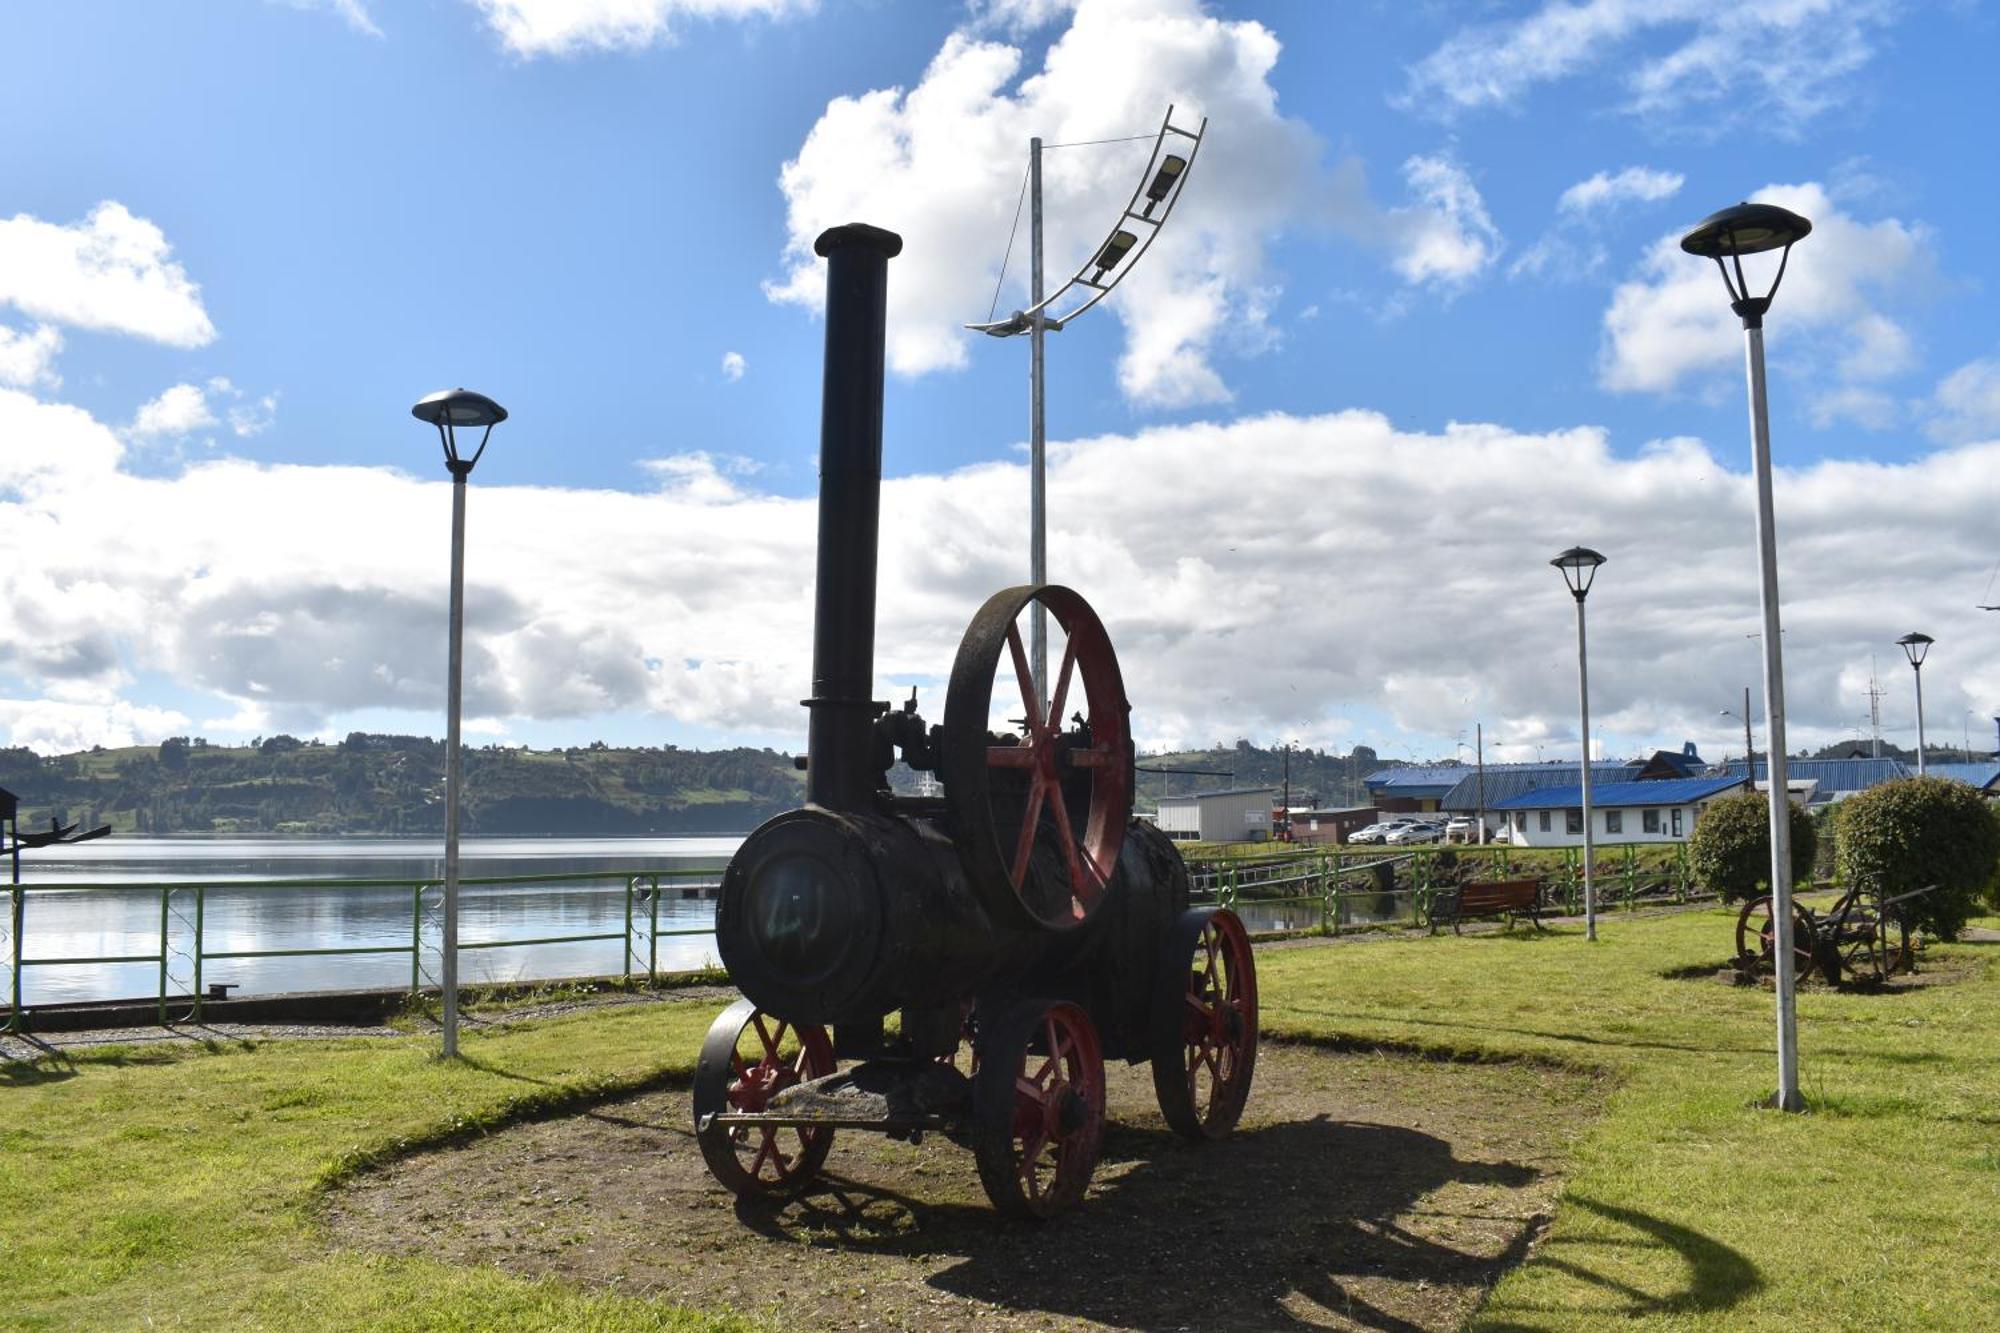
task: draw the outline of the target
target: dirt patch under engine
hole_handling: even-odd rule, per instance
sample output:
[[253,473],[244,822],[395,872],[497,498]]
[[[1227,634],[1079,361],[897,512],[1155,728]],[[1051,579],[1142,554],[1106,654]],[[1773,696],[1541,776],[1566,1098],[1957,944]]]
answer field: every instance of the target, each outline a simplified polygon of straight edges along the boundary
[[970,1153],[935,1135],[916,1146],[841,1130],[820,1189],[783,1206],[740,1205],[708,1176],[692,1137],[686,1089],[650,1093],[570,1117],[518,1126],[464,1147],[417,1156],[362,1177],[327,1201],[321,1218],[337,1243],[385,1252],[417,1252],[706,1309],[736,1308],[788,1328],[970,1330],[1009,1329],[1451,1329],[1462,1325],[1503,1270],[1521,1260],[1542,1233],[1573,1138],[1597,1115],[1605,1089],[1599,1080],[1528,1064],[1473,1065],[1265,1044],[1244,1124],[1224,1142],[1190,1146],[1165,1129],[1145,1066],[1108,1070],[1112,1127],[1083,1210],[1038,1229],[1004,1221],[987,1206]]

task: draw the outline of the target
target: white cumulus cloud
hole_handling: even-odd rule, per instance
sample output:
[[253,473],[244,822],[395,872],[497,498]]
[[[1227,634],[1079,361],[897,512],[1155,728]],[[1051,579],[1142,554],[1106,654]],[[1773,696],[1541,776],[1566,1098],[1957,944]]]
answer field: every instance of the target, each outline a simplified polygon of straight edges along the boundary
[[27,334],[0,324],[0,386],[31,388],[39,386],[60,387],[61,380],[54,367],[55,358],[64,345],[60,331],[48,325],[39,325]]
[[[1793,341],[1808,342],[1838,377],[1836,388],[1885,379],[1905,371],[1915,360],[1908,332],[1883,305],[1892,299],[1894,287],[1926,273],[1925,230],[1921,224],[1890,217],[1866,223],[1842,211],[1819,183],[1768,186],[1751,197],[1801,213],[1813,222],[1813,232],[1796,246],[1765,329],[1773,350]],[[1615,391],[1667,392],[1699,373],[1741,365],[1742,336],[1713,263],[1683,253],[1674,234],[1660,238],[1648,249],[1636,276],[1618,285],[1604,316],[1598,382]],[[1756,256],[1745,265],[1753,292],[1768,290],[1777,255]]]
[[1540,85],[1591,73],[1616,62],[1625,90],[1622,109],[1651,123],[1710,135],[1744,122],[1790,134],[1854,95],[1854,77],[1875,56],[1880,34],[1905,8],[1899,0],[1788,0],[1762,5],[1719,6],[1703,0],[1547,0],[1524,18],[1478,23],[1459,31],[1411,68],[1403,105],[1452,113],[1514,106]]
[[364,0],[270,0],[288,8],[306,11],[325,11],[335,15],[352,30],[367,36],[382,38],[384,34],[374,20]]
[[1447,155],[1409,157],[1402,171],[1416,203],[1392,211],[1395,257],[1392,265],[1408,282],[1448,288],[1464,286],[1485,271],[1495,260],[1504,243],[1469,172]]
[[178,383],[140,406],[127,433],[139,441],[186,437],[202,431],[218,429],[226,422],[231,433],[243,439],[268,430],[275,418],[278,396],[275,392],[252,397],[225,377],[213,377],[204,384]]
[[[1145,143],[1081,144],[1151,133],[1170,103],[1176,125],[1191,128],[1208,116],[1209,130],[1170,223],[1106,306],[1127,327],[1120,386],[1136,402],[1173,406],[1228,398],[1219,357],[1260,351],[1274,338],[1265,321],[1274,289],[1264,269],[1266,241],[1289,226],[1331,225],[1372,238],[1376,224],[1355,171],[1326,171],[1310,128],[1281,114],[1270,78],[1281,46],[1262,24],[1213,18],[1196,0],[1082,0],[1038,67],[1026,68],[1023,49],[962,30],[951,34],[912,88],[885,88],[832,100],[780,177],[789,215],[785,274],[767,288],[773,299],[818,308],[825,280],[811,243],[826,226],[862,220],[900,232],[908,244],[890,271],[888,357],[893,370],[906,375],[963,367],[971,355],[1005,355],[960,326],[987,317],[1021,196],[1031,136],[1053,145],[1043,159],[1050,291],[1101,245],[1147,164]],[[998,297],[1000,313],[1025,305],[1026,230],[1017,235]]]
[[[1575,679],[1571,606],[1545,562],[1556,546],[1580,541],[1610,556],[1592,595],[1593,716],[1622,745],[1728,742],[1715,717],[1754,675],[1757,605],[1750,479],[1695,440],[1664,441],[1630,456],[1590,427],[1533,434],[1486,423],[1410,432],[1369,411],[1247,417],[1055,444],[1051,452],[1050,567],[1105,615],[1145,744],[1291,735],[1354,740],[1357,713],[1447,737],[1477,716],[1493,735],[1570,735]],[[448,484],[379,468],[270,466],[219,457],[162,477],[126,471],[117,434],[78,410],[0,389],[0,438],[24,441],[23,470],[0,475],[1,678],[22,681],[33,701],[155,708],[134,682],[156,678],[224,701],[210,712],[307,735],[352,710],[394,708],[442,716]],[[537,486],[481,486],[468,525],[467,713],[489,719],[651,715],[761,743],[798,744],[810,671],[814,501],[768,494],[737,461],[713,456],[661,460],[659,490],[643,494]],[[1991,516],[2000,502],[2000,441],[1893,463],[1825,462],[1778,473],[1790,704],[1796,744],[1814,745],[1848,732],[1867,705],[1852,683],[1901,624],[1945,624],[1992,564]],[[899,476],[884,485],[876,666],[879,698],[914,680],[934,720],[959,636],[986,594],[1018,579],[1027,520],[1022,463]],[[2000,695],[2000,617],[1964,623],[1925,674],[1929,707],[1948,717]],[[0,708],[0,736],[47,746],[115,732],[62,731],[44,702]],[[1286,486],[1236,488],[1225,519],[1198,478],[1283,475]],[[1891,736],[1908,739],[1909,698],[1885,700]],[[137,713],[125,731],[153,740]]]
[[185,436],[199,430],[212,428],[220,423],[209,408],[203,388],[193,384],[181,383],[170,387],[138,409],[129,432],[136,437],[149,438]]
[[1937,438],[1950,441],[2000,438],[2000,356],[1973,360],[1954,370],[1939,383],[1932,397],[1930,431]]
[[740,381],[746,372],[747,364],[741,353],[729,351],[722,356],[721,369],[724,378],[731,382]]
[[48,323],[127,334],[178,347],[197,347],[211,342],[217,334],[201,302],[199,288],[172,257],[172,249],[159,227],[112,200],[99,204],[82,223],[65,225],[47,222],[22,213],[0,221],[0,305],[12,305],[30,317]]
[[692,20],[780,19],[814,10],[818,0],[471,0],[508,49],[522,57],[571,55],[592,50],[637,49],[672,41],[682,23]]
[[1680,189],[1686,178],[1680,173],[1642,167],[1627,167],[1614,174],[1603,170],[1567,188],[1558,200],[1558,211],[1573,215],[1580,215],[1628,201],[1650,202],[1670,197]]

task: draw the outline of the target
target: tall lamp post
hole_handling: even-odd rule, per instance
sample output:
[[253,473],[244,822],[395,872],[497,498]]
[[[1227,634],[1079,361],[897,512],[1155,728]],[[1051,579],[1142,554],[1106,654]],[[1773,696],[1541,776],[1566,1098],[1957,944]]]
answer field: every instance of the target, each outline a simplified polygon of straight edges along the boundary
[[1749,690],[1746,685],[1743,710],[1740,715],[1729,709],[1719,710],[1719,716],[1735,717],[1743,724],[1746,752],[1746,775],[1753,791],[1755,784],[1754,761]]
[[[1744,327],[1754,473],[1757,495],[1756,526],[1760,558],[1761,643],[1766,701],[1770,832],[1779,1080],[1774,1104],[1787,1112],[1805,1109],[1798,1085],[1790,841],[1790,817],[1774,507],[1762,324],[1783,275],[1792,245],[1809,234],[1813,225],[1806,218],[1774,205],[1743,203],[1711,214],[1682,238],[1681,247],[1691,255],[1713,259],[1723,275],[1731,306]],[[1776,249],[1782,254],[1770,287],[1762,296],[1750,296],[1742,259]]]
[[[485,448],[493,426],[507,419],[507,411],[487,396],[461,388],[430,394],[413,406],[411,415],[437,428],[453,490],[449,598],[444,917],[441,946],[441,985],[443,993],[443,1056],[450,1060],[458,1055],[458,963],[459,831],[462,777],[461,738],[464,541],[467,480]],[[462,455],[456,441],[457,428],[483,429],[478,446],[469,457]]]
[[1917,727],[1917,766],[1918,776],[1924,776],[1926,771],[1925,748],[1925,729],[1921,669],[1930,647],[1934,642],[1933,637],[1912,631],[1895,641],[1904,651],[1913,668],[1915,680]]
[[1594,836],[1592,823],[1590,742],[1585,614],[1585,601],[1598,568],[1607,558],[1594,550],[1578,546],[1564,551],[1549,562],[1561,571],[1575,602],[1577,629],[1581,739],[1580,778],[1582,811],[1586,934],[1589,940],[1596,940],[1596,923],[1593,862]]

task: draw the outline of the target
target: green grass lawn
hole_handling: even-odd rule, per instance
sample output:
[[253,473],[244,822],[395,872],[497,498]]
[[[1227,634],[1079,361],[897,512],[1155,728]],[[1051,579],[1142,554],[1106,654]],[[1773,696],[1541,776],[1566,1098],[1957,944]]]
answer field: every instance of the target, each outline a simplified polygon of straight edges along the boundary
[[1675,968],[1720,963],[1731,951],[1731,912],[1720,909],[1645,919],[1605,917],[1595,946],[1573,930],[1268,951],[1259,958],[1266,1031],[1303,1038],[1373,1041],[1472,1058],[1531,1057],[1609,1071],[1620,1081],[1603,1120],[1583,1138],[1549,1235],[1531,1260],[1502,1280],[1475,1328],[1594,1328],[1616,1316],[1667,1328],[1988,1328],[2000,1326],[2000,1144],[1999,943],[1933,947],[1923,966],[1963,972],[1961,982],[1892,995],[1808,989],[1799,996],[1802,1084],[1814,1113],[1784,1116],[1751,1105],[1775,1086],[1775,1022],[1770,992],[1661,975]]
[[613,1009],[467,1037],[464,1064],[447,1067],[431,1057],[432,1041],[386,1040],[131,1048],[82,1053],[70,1069],[0,1070],[0,1326],[80,1328],[167,1327],[437,1329],[736,1329],[747,1322],[725,1313],[699,1313],[406,1257],[393,1260],[334,1251],[311,1230],[310,1209],[316,1189],[377,1155],[477,1130],[503,1116],[652,1084],[687,1070],[715,1006],[711,1003]]
[[[1884,995],[1809,990],[1800,997],[1804,1086],[1815,1112],[1791,1117],[1752,1108],[1775,1082],[1770,994],[1662,973],[1722,960],[1730,950],[1731,917],[1720,910],[1639,919],[1609,915],[1594,946],[1575,931],[1381,939],[1264,951],[1260,958],[1265,1026],[1274,1036],[1395,1046],[1469,1058],[1550,1060],[1610,1073],[1616,1082],[1605,1117],[1583,1135],[1547,1239],[1495,1292],[1479,1327],[1592,1329],[1620,1316],[1663,1328],[1972,1328],[2000,1326],[2000,1051],[2000,944],[1934,947],[1924,967],[1960,976],[1956,983]],[[698,1001],[603,1010],[471,1034],[462,1066],[439,1065],[421,1040],[129,1048],[80,1054],[72,1066],[0,1072],[0,1325],[29,1327],[734,1328],[747,1322],[732,1312],[694,1312],[410,1257],[388,1259],[334,1250],[310,1225],[315,1190],[372,1158],[477,1130],[503,1118],[684,1074],[715,1005]]]

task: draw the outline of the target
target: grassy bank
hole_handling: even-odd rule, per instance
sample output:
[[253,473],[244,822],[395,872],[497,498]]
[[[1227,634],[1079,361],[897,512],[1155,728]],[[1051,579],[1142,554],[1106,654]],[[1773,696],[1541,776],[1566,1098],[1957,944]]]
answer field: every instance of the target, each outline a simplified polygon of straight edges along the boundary
[[[1720,910],[1606,920],[1596,946],[1575,932],[1392,939],[1266,950],[1260,957],[1265,1024],[1275,1036],[1406,1048],[1482,1060],[1531,1057],[1612,1073],[1617,1085],[1604,1118],[1584,1133],[1547,1237],[1531,1259],[1501,1282],[1481,1319],[1484,1328],[1597,1328],[1615,1316],[1662,1328],[1983,1327],[2000,1320],[2000,1263],[1990,1242],[2000,1224],[2000,1059],[1991,1042],[2000,1018],[1999,943],[1933,948],[1924,966],[1943,983],[1885,995],[1809,989],[1800,1000],[1808,1116],[1781,1116],[1751,1106],[1773,1083],[1771,996],[1694,975],[1729,954],[1730,915]],[[376,1157],[473,1133],[510,1117],[684,1074],[715,1005],[705,1000],[605,1009],[470,1035],[465,1065],[440,1066],[420,1040],[99,1049],[66,1066],[0,1071],[0,1324],[29,1327],[735,1328],[747,1319],[407,1257],[386,1260],[334,1249],[310,1223],[316,1190]]]

